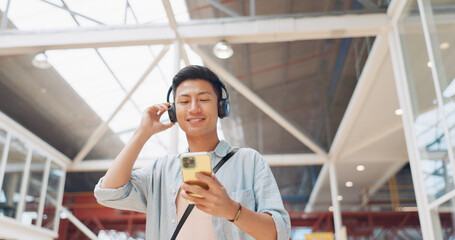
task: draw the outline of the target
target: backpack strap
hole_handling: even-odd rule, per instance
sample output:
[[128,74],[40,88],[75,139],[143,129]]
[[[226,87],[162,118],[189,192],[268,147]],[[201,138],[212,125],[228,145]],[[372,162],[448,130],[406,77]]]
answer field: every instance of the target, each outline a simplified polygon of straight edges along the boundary
[[[193,209],[195,205],[196,204],[189,204],[185,211],[176,228],[171,238],[171,240],[175,240],[183,225]],[[215,173],[221,168],[224,164],[228,160],[239,150],[238,148],[234,148],[231,152],[229,152],[226,156],[222,158],[220,162],[214,167],[212,171]]]

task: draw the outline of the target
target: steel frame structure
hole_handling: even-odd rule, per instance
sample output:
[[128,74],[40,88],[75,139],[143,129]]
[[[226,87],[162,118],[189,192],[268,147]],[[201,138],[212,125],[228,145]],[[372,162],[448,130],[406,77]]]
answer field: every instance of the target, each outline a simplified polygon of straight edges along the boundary
[[[181,58],[189,65],[183,45],[188,43],[193,49],[208,65],[231,85],[278,123],[317,154],[318,164],[324,164],[307,207],[309,212],[326,175],[330,176],[331,195],[334,212],[335,231],[338,239],[345,237],[341,235],[342,219],[339,204],[336,198],[338,194],[338,187],[335,164],[339,159],[368,145],[387,135],[399,130],[398,126],[392,128],[389,133],[382,133],[368,143],[361,143],[354,149],[342,152],[343,142],[352,126],[352,120],[362,101],[366,96],[362,92],[370,87],[372,79],[369,75],[373,75],[377,69],[373,64],[379,58],[384,57],[384,50],[390,47],[400,105],[404,111],[403,121],[416,196],[419,207],[419,215],[424,239],[440,238],[432,223],[434,219],[434,210],[444,202],[455,197],[455,189],[433,202],[428,202],[422,180],[422,172],[412,126],[412,116],[409,93],[406,87],[406,76],[398,33],[397,23],[408,1],[392,0],[386,14],[382,13],[349,14],[323,17],[303,15],[255,17],[254,7],[250,11],[250,17],[237,17],[229,19],[198,21],[177,25],[169,0],[163,0],[170,26],[150,25],[124,26],[119,27],[101,26],[97,28],[53,31],[27,31],[5,30],[7,20],[2,21],[2,35],[0,39],[0,55],[36,53],[43,50],[94,47],[125,46],[151,44],[176,45],[175,70],[179,70]],[[232,43],[273,42],[333,38],[360,37],[372,36],[377,37],[369,58],[335,138],[329,153],[320,148],[314,141],[287,119],[282,117],[278,111],[269,106],[234,76],[217,64],[212,59],[192,44],[211,44],[221,39],[225,39]],[[73,162],[41,142],[28,133],[24,135],[27,141],[37,142],[56,157],[51,159],[65,169],[71,164],[70,170],[85,170],[105,168],[109,162],[104,161],[81,162],[90,149],[95,145],[107,128],[108,121],[101,125],[88,140],[84,147]],[[429,58],[437,66],[443,65],[438,53],[434,38],[430,32],[434,26],[428,0],[418,0],[424,32]],[[439,79],[444,76],[441,67],[432,68],[434,83],[437,88],[437,101],[441,107],[442,101]],[[217,8],[231,15],[237,15],[212,1],[206,0]],[[2,156],[0,176],[5,167],[5,156]],[[454,155],[450,147],[449,158],[453,165]],[[82,17],[86,17],[67,8],[68,12]],[[162,52],[155,60],[157,63],[166,52]],[[447,124],[444,124],[446,137],[448,134]],[[116,110],[120,110],[124,104],[120,104]],[[128,101],[132,92],[123,101]],[[115,116],[115,111],[110,118],[111,121]],[[16,126],[7,129],[21,129]],[[2,18],[7,19],[7,11]],[[444,114],[441,121],[446,122]],[[12,138],[9,131],[7,139]],[[149,71],[157,64],[153,63]],[[450,140],[447,136],[446,141],[450,144]],[[251,0],[252,7],[256,1]],[[127,12],[128,1],[125,8]],[[136,86],[139,87],[141,79]],[[142,164],[139,160],[138,165]]]
[[[398,10],[392,19],[392,31],[389,32],[388,37],[390,46],[391,58],[394,68],[395,78],[400,105],[404,112],[402,117],[409,158],[417,203],[423,238],[424,239],[443,239],[441,228],[441,223],[439,217],[438,209],[444,202],[455,199],[455,191],[451,191],[430,202],[426,194],[427,189],[425,188],[422,164],[415,129],[413,128],[415,115],[412,109],[412,103],[410,91],[408,87],[408,82],[411,81],[407,74],[403,53],[403,49],[398,28],[399,21],[406,7],[412,0],[400,1],[397,5]],[[448,145],[447,150],[450,164],[454,167],[454,156],[448,127],[446,117],[444,113],[444,105],[441,88],[439,82],[445,78],[444,66],[435,34],[435,24],[430,1],[426,0],[416,0],[418,4],[418,8],[428,57],[435,67],[430,68],[438,106],[438,110],[442,113],[440,117],[443,127],[445,139]],[[454,174],[455,170],[451,169]]]
[[[57,192],[57,199],[49,199],[55,206],[55,215],[53,225],[53,230],[46,229],[38,226],[41,226],[46,198],[47,184],[51,163],[56,164],[64,174],[71,161],[68,158],[11,119],[0,112],[0,129],[6,130],[6,141],[3,147],[3,151],[0,164],[0,189],[2,189],[3,179],[7,169],[7,161],[12,138],[17,138],[28,146],[24,167],[19,171],[23,171],[20,188],[20,198],[16,209],[15,220],[4,216],[0,216],[0,237],[11,238],[15,238],[24,235],[22,239],[26,239],[27,233],[37,237],[37,239],[49,239],[57,237],[58,233],[59,215],[63,194],[63,189],[65,181],[65,174],[60,178],[59,185]],[[27,193],[28,185],[28,179],[30,175],[32,155],[32,151],[36,151],[46,156],[45,168],[43,172],[42,183],[40,191],[40,200],[38,204],[38,213],[36,225],[24,227],[26,226],[21,224],[21,219],[25,206],[25,197]],[[19,235],[12,230],[25,227]]]

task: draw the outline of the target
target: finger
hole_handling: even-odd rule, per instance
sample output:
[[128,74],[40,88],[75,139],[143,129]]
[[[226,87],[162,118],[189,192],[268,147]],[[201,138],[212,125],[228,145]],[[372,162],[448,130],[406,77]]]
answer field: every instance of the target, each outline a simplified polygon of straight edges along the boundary
[[166,103],[162,103],[160,104],[159,105],[159,106],[165,109],[168,109],[169,105]]
[[213,188],[217,187],[217,185],[212,177],[201,173],[196,173],[195,175],[196,179],[197,179],[202,182],[206,183],[209,187],[209,188]]
[[181,187],[185,192],[189,192],[192,193],[197,194],[205,198],[206,197],[208,196],[207,191],[207,190],[184,183],[184,184],[181,185]]
[[183,191],[182,190],[181,195],[182,197],[187,200],[194,202],[196,204],[202,204],[204,200],[203,198],[193,196],[188,194],[187,192]]
[[156,104],[151,106],[147,108],[146,109],[145,111],[149,113],[156,113],[161,111],[166,110],[168,109],[168,105],[164,104],[166,103],[162,103],[160,104]]
[[154,106],[151,106],[147,108],[146,108],[144,112],[147,113],[152,114],[158,111],[158,109],[156,105],[152,105]]
[[163,125],[163,130],[169,129],[170,128],[175,125],[175,122],[168,122],[170,123],[165,123],[161,124]]
[[199,203],[194,205],[200,210],[208,214],[213,215],[212,212],[210,208],[202,204]]
[[159,118],[160,117],[169,109],[165,108],[161,108],[157,114]]

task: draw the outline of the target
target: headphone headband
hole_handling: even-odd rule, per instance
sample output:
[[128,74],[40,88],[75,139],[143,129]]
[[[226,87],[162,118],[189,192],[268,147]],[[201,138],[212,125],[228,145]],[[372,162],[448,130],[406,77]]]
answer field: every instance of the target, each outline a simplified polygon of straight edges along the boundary
[[172,91],[172,89],[173,91],[172,84],[168,91],[166,101],[169,102],[171,101],[169,101],[170,99],[169,98]]

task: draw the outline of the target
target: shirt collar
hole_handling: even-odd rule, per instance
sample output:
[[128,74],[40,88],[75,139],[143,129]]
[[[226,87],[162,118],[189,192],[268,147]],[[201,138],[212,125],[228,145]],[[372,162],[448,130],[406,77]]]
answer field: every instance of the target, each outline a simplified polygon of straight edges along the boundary
[[[216,156],[221,158],[227,155],[228,151],[230,147],[229,143],[228,143],[224,140],[220,140],[220,141],[216,147],[211,153],[214,153]],[[189,152],[189,148],[187,148],[185,152]]]
[[222,157],[226,156],[230,147],[230,145],[226,142],[227,141],[221,140],[217,146],[214,151],[215,155],[222,158]]

